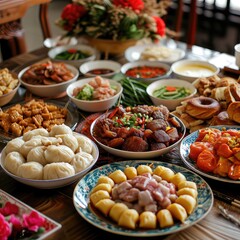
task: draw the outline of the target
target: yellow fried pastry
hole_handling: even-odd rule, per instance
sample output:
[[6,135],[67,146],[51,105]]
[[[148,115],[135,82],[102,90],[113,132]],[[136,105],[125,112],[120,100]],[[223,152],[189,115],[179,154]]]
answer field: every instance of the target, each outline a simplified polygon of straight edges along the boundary
[[127,209],[125,210],[124,210],[119,219],[118,224],[120,226],[132,229],[135,229],[136,228],[136,224],[139,219],[139,215],[137,211],[134,209]]
[[90,195],[90,201],[94,204],[92,205],[96,206],[96,203],[101,200],[104,199],[110,199],[110,196],[108,192],[104,190],[99,190]]
[[164,209],[160,210],[157,214],[157,218],[160,226],[162,228],[166,227],[170,227],[170,226],[174,225],[174,223],[172,215],[170,211],[166,209]]
[[140,228],[155,229],[157,225],[157,219],[156,215],[152,212],[148,211],[145,211],[141,213],[139,217],[139,226]]
[[116,222],[118,222],[119,219],[124,210],[128,209],[128,208],[125,204],[121,203],[115,203],[111,209],[109,213],[110,218]]
[[107,176],[101,175],[103,176],[100,176],[97,182],[97,184],[106,183],[111,185],[112,188],[114,185],[114,181],[110,178]]
[[196,205],[196,199],[189,195],[183,195],[179,196],[176,200],[175,203],[177,203],[183,206],[188,214],[191,214],[193,211]]
[[167,208],[167,210],[169,210],[174,218],[182,222],[184,222],[185,221],[187,217],[187,213],[184,207],[177,203],[172,203],[174,204],[170,204]]
[[124,170],[124,172],[127,177],[127,179],[132,179],[137,176],[137,169],[134,167],[126,167]]
[[117,182],[117,184],[127,180],[127,178],[125,174],[121,170],[117,170],[115,171],[109,175],[109,179],[110,177],[116,184]]
[[111,209],[115,203],[113,200],[109,199],[103,199],[99,201],[98,201],[95,206],[98,210],[99,210],[106,216],[108,215]]

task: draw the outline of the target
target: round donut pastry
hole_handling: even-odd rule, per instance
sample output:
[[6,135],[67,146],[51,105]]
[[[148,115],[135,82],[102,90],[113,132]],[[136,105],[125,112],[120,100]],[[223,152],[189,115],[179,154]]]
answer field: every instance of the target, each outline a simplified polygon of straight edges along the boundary
[[235,125],[236,123],[229,118],[227,111],[223,111],[221,112],[217,115],[212,118],[210,122],[210,126],[219,125]]
[[220,109],[221,108],[219,103],[217,100],[207,97],[200,96],[200,97],[193,98],[188,100],[186,103],[185,111],[191,116],[196,118],[199,119],[203,119],[203,120],[212,118],[215,115],[219,113]]

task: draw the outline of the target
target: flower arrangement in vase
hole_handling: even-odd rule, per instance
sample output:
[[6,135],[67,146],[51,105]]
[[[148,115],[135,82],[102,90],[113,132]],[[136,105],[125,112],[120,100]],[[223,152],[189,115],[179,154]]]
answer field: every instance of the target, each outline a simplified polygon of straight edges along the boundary
[[115,42],[115,47],[112,46],[111,51],[117,53],[124,50],[124,46],[116,50],[116,45],[125,45],[128,47],[135,44],[137,40],[144,38],[149,38],[155,41],[157,41],[164,37],[166,28],[165,23],[162,17],[167,13],[166,9],[171,5],[172,0],[95,0],[74,0],[65,6],[61,14],[61,18],[57,20],[57,24],[63,29],[67,31],[66,35],[71,36],[71,35],[78,36],[86,36],[89,41],[94,45],[98,38],[101,42],[101,45],[108,45],[112,42]]

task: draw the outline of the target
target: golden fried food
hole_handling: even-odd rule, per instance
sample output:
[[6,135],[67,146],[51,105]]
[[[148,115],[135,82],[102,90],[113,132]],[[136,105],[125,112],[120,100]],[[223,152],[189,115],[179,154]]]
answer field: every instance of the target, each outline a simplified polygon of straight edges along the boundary
[[4,132],[19,136],[23,135],[24,133],[34,129],[40,128],[42,127],[50,131],[53,126],[62,124],[65,122],[67,115],[67,109],[59,107],[53,104],[46,103],[42,100],[34,100],[34,99],[22,105],[21,104],[17,104],[9,108],[5,111],[0,111],[0,128],[4,130]]

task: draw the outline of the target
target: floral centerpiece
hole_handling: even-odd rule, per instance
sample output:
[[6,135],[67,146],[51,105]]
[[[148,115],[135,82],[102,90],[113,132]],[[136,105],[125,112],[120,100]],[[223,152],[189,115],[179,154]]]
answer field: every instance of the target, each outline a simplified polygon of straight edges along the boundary
[[95,38],[118,40],[136,39],[149,38],[156,40],[161,39],[165,34],[165,30],[166,28],[165,23],[162,17],[167,13],[166,9],[171,5],[172,0],[104,0],[73,0],[73,2],[65,6],[61,14],[61,18],[57,22],[57,24],[67,31],[67,35],[86,35]]

